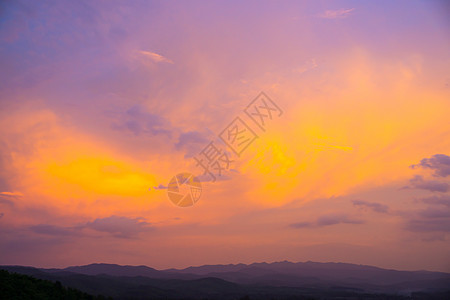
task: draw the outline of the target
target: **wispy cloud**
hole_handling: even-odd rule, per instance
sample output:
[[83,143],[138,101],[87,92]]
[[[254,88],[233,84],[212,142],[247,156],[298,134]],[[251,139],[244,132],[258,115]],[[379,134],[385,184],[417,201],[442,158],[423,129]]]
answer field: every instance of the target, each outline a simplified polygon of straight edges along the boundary
[[376,212],[383,213],[387,213],[389,208],[387,207],[389,206],[380,203],[363,201],[364,200],[355,200],[351,202],[354,204],[352,205],[363,207],[367,207],[371,209]]
[[350,8],[352,9],[347,9],[331,10],[327,10],[323,13],[318,15],[320,16],[319,17],[327,19],[340,19],[348,17],[355,9],[356,8]]
[[430,219],[410,220],[407,224],[406,229],[410,231],[417,232],[430,232],[434,231],[443,232],[449,232],[450,224],[450,219],[446,218],[434,218]]
[[[450,195],[439,195],[421,199],[423,203],[429,204],[427,208],[416,211],[407,217],[405,225],[405,229],[409,231],[415,232],[428,233],[432,232],[437,233],[437,232],[446,233],[450,232]],[[436,239],[436,235],[431,235],[426,238],[426,240],[432,241]]]
[[434,196],[422,199],[423,202],[428,204],[437,205],[441,205],[445,206],[450,207],[450,195],[444,195],[440,196]]
[[29,227],[30,230],[35,233],[53,236],[66,236],[79,235],[79,229],[81,228],[75,228],[58,226],[49,224],[37,224],[39,225],[34,225]]
[[15,197],[19,197],[23,196],[23,194],[19,192],[0,192],[0,196]]
[[345,214],[327,214],[329,215],[320,216],[317,220],[317,225],[320,226],[326,226],[338,224],[342,223],[351,224],[363,224],[364,222],[365,221],[359,219],[353,218]]
[[173,61],[159,54],[153,52],[140,50],[142,51],[138,51],[140,54],[148,58],[157,63],[163,62],[173,64]]
[[424,180],[422,176],[418,175],[417,175],[409,181],[411,183],[413,188],[427,190],[433,192],[447,192],[450,188],[449,184],[445,183],[447,182],[442,182],[434,180]]
[[169,121],[162,116],[155,114],[150,113],[146,111],[145,107],[139,105],[135,105],[124,112],[117,114],[116,121],[111,124],[111,128],[114,130],[123,130],[128,131],[132,133],[136,136],[143,134],[149,134],[154,136],[161,135],[165,135],[169,138],[171,138],[173,129]]
[[167,186],[166,186],[162,184],[157,185],[159,186],[154,186],[153,189],[158,190],[167,189]]
[[437,209],[433,207],[429,207],[426,209],[418,212],[416,216],[413,217],[406,222],[406,229],[410,231],[417,232],[429,232],[433,231],[440,232],[450,232],[450,209]]
[[85,229],[90,229],[99,232],[108,234],[116,238],[124,238],[126,239],[135,238],[142,232],[153,230],[154,228],[151,223],[146,222],[141,218],[131,218],[113,215],[113,216],[102,218],[98,218],[90,222],[73,226],[62,226],[50,224],[39,224],[27,227],[28,229],[34,233],[51,236],[82,236]]
[[365,224],[364,220],[354,218],[346,214],[333,213],[324,215],[318,217],[316,221],[312,222],[303,222],[293,223],[288,226],[295,228],[306,228],[319,227],[335,225],[340,224]]
[[175,143],[175,150],[184,150],[186,153],[184,158],[189,158],[194,156],[196,152],[197,153],[205,146],[207,145],[208,141],[208,134],[197,131],[190,131],[179,134],[177,143]]
[[102,232],[108,233],[115,237],[120,238],[132,238],[136,237],[139,233],[155,229],[153,228],[150,223],[144,221],[140,218],[130,218],[118,216],[112,216],[104,218],[98,218],[93,221],[86,224],[86,227],[97,231]]
[[4,204],[12,206],[14,206],[14,202],[8,199],[4,199],[0,198],[0,204]]
[[308,60],[305,63],[299,67],[295,69],[294,68],[294,72],[299,73],[301,74],[316,68],[318,67],[318,65],[315,58],[313,58]]

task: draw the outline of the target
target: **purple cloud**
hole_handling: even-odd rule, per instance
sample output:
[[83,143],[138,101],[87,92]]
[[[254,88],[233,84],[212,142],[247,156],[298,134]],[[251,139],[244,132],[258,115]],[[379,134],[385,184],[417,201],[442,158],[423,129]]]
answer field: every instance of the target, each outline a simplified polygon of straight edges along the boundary
[[180,134],[178,141],[175,145],[175,149],[179,150],[192,144],[205,143],[205,145],[208,141],[204,136],[204,135],[199,132],[195,131],[191,131],[184,133]]
[[292,228],[306,228],[319,227],[335,225],[340,224],[361,224],[366,223],[362,220],[351,217],[346,214],[331,213],[326,215],[319,216],[315,222],[303,222],[293,223],[289,225]]
[[296,223],[293,223],[289,225],[290,227],[295,228],[304,228],[313,227],[314,225],[314,223],[308,222],[300,222]]
[[446,177],[450,175],[450,156],[448,156],[444,154],[436,154],[431,157],[422,159],[419,164],[411,165],[410,167],[414,169],[417,168],[426,168],[434,170],[434,174],[433,175],[437,177]]
[[162,185],[164,184],[160,184],[157,186],[156,186],[152,188],[156,190],[167,189],[167,186]]
[[186,154],[185,153],[185,158],[190,158],[194,156],[198,153],[205,147],[207,146],[210,141],[206,138],[207,134],[202,133],[198,131],[191,131],[185,132],[179,135],[178,141],[175,145],[175,150],[184,150]]
[[139,105],[134,105],[124,113],[119,113],[120,119],[111,124],[111,128],[115,130],[127,130],[131,132],[136,136],[143,134],[150,134],[154,136],[161,135],[159,134],[165,135],[169,138],[173,137],[172,136],[172,132],[177,129],[172,128],[170,122],[163,117],[159,115],[154,114],[147,112],[145,108]]
[[114,216],[103,218],[98,218],[91,222],[71,227],[66,227],[48,224],[39,224],[28,227],[28,229],[34,233],[58,237],[65,237],[69,236],[80,235],[84,229],[91,229],[100,232],[108,233],[117,238],[135,238],[140,233],[155,229],[153,228],[150,223],[144,221],[140,218],[130,218],[112,215]]
[[383,213],[387,213],[389,208],[388,206],[380,203],[363,201],[364,200],[355,200],[351,202],[354,204],[352,205],[358,206],[362,206],[367,207],[371,209],[376,212]]
[[319,217],[317,220],[317,225],[320,226],[326,226],[338,224],[342,223],[353,224],[362,224],[365,222],[362,220],[352,218],[345,214],[327,214],[329,215],[324,215]]
[[48,224],[40,224],[29,227],[30,230],[35,233],[48,235],[55,236],[67,236],[76,235],[77,233],[77,229],[75,228],[62,227]]
[[438,196],[434,196],[426,198],[421,199],[424,203],[436,205],[443,205],[449,207],[450,207],[450,195],[442,195]]
[[422,189],[434,192],[443,192],[443,193],[448,191],[450,187],[448,183],[433,180],[429,180],[429,181],[423,179],[423,177],[419,175],[416,175],[415,177],[410,180],[410,182],[414,188],[418,189]]
[[407,222],[406,229],[410,231],[417,232],[431,232],[435,231],[442,232],[450,232],[450,219],[448,215],[447,218],[442,218],[420,219],[416,219],[410,220]]
[[8,205],[12,207],[14,206],[14,202],[8,199],[5,199],[1,198],[1,194],[0,197],[0,204],[3,204]]
[[113,215],[109,217],[96,219],[92,222],[88,222],[85,227],[92,229],[96,231],[108,233],[115,237],[122,238],[131,238],[135,237],[140,233],[155,229],[149,223],[141,220],[141,218],[131,218],[116,216]]
[[436,218],[450,218],[450,212],[447,208],[447,210],[445,210],[434,208],[428,208],[426,209],[421,211],[419,214],[421,217],[433,219]]
[[406,229],[410,231],[417,232],[450,232],[450,197],[446,195],[447,196],[435,197],[431,197],[422,199],[423,202],[431,204],[431,206],[417,212],[406,221]]

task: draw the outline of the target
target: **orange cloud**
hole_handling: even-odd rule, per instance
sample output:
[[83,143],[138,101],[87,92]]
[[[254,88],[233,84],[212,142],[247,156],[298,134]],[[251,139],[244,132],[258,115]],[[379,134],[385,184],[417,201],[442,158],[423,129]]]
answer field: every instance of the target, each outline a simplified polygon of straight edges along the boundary
[[162,62],[173,64],[173,61],[163,56],[153,52],[140,50],[142,51],[138,51],[138,53],[148,58],[157,63]]

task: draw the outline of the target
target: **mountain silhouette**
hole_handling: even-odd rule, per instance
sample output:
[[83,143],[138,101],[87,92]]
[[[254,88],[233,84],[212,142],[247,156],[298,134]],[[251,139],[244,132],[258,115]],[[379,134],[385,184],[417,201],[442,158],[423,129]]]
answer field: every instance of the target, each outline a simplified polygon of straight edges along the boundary
[[98,263],[81,266],[73,266],[62,269],[42,269],[19,266],[0,266],[0,269],[33,276],[37,278],[55,281],[59,281],[66,286],[78,289],[89,294],[99,294],[119,299],[196,299],[200,298],[217,299],[238,299],[247,295],[253,299],[283,299],[323,298],[355,297],[374,298],[380,295],[384,297],[407,297],[420,294],[421,299],[441,297],[446,300],[450,294],[450,273],[423,271],[403,271],[384,269],[371,266],[342,263],[294,262],[282,261],[284,262],[217,265],[207,265],[177,269],[158,270],[145,266],[125,266],[113,264]]

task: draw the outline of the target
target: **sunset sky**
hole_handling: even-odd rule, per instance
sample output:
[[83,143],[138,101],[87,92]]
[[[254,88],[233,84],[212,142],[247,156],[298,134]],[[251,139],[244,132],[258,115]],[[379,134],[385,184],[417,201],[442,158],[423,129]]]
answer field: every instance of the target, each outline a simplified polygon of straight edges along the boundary
[[[62,267],[100,262],[151,266],[159,269],[192,265],[288,261],[344,262],[407,270],[427,269],[450,272],[450,4],[442,1],[41,1],[1,1],[0,10],[0,263],[44,267]],[[227,150],[233,162],[214,183],[205,175],[199,176],[203,189],[200,200],[191,207],[178,207],[169,200],[166,187],[173,176],[181,172],[204,173],[194,159],[211,141],[225,150],[226,146],[218,136],[238,115],[259,137],[239,156]],[[263,91],[284,113],[268,121],[265,132],[247,117],[243,109]]]

